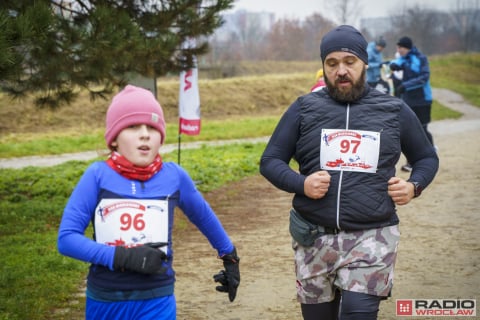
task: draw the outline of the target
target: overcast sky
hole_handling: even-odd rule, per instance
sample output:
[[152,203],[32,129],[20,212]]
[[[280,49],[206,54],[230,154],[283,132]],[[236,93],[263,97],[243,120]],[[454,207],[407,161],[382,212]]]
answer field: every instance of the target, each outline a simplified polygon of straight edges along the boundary
[[[236,0],[232,12],[241,9],[257,12],[265,11],[275,13],[277,19],[282,18],[297,18],[301,19],[316,12],[320,13],[328,18],[328,14],[324,12],[326,7],[325,2],[330,0]],[[396,11],[404,7],[410,7],[417,4],[424,8],[434,8],[438,10],[451,11],[455,9],[457,4],[457,0],[359,0],[362,10],[361,17],[380,17],[389,16]]]

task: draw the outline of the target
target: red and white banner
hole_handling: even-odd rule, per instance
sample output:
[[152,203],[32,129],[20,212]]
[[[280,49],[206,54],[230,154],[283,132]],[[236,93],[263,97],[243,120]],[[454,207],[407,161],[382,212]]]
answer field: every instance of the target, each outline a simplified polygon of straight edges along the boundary
[[180,74],[179,109],[179,134],[184,133],[188,135],[198,135],[200,132],[201,123],[200,114],[200,102],[198,84],[198,72],[197,68],[193,68],[186,71],[182,71]]

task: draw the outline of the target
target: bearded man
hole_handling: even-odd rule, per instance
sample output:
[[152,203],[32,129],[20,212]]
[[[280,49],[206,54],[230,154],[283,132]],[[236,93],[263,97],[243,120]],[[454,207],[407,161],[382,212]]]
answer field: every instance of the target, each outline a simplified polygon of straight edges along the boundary
[[[377,319],[380,301],[390,295],[400,233],[396,206],[407,204],[432,182],[437,171],[439,161],[434,148],[427,138],[417,117],[402,100],[373,89],[366,84],[367,42],[361,33],[351,26],[343,25],[328,32],[321,41],[320,51],[326,87],[298,98],[283,115],[273,133],[261,158],[260,173],[279,189],[294,194],[290,214],[290,230],[295,259],[297,298],[304,319]],[[403,152],[413,169],[408,180],[397,177],[395,167]],[[299,164],[298,172],[289,165],[292,158]]]

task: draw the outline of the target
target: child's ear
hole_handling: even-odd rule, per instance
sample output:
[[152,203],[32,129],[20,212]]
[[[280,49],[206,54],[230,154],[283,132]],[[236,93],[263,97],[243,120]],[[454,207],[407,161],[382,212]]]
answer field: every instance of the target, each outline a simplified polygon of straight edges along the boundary
[[111,147],[115,148],[118,147],[118,144],[116,140],[115,140],[111,142]]

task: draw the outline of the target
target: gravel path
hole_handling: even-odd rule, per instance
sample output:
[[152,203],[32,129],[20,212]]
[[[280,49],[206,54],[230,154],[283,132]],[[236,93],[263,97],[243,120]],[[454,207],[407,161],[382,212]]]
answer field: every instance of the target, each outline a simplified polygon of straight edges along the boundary
[[444,134],[450,134],[475,130],[480,130],[480,109],[469,104],[465,101],[461,95],[446,89],[433,89],[433,95],[437,101],[446,106],[463,114],[462,118],[455,120],[445,120],[432,122],[429,126],[433,134],[441,135]]
[[[68,153],[59,155],[43,156],[34,156],[4,159],[0,159],[0,168],[9,168],[18,169],[29,166],[45,167],[57,165],[67,161],[75,160],[82,161],[86,161],[95,159],[103,154],[107,154],[109,150],[79,152],[77,153]],[[259,142],[267,142],[269,137],[259,137],[261,138],[238,139],[215,141],[202,141],[198,142],[182,143],[181,148],[182,150],[187,149],[194,149],[202,147],[204,145],[217,146],[245,142],[250,142],[254,143]],[[160,152],[163,154],[169,153],[178,149],[178,144],[167,144],[160,147]]]

